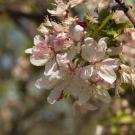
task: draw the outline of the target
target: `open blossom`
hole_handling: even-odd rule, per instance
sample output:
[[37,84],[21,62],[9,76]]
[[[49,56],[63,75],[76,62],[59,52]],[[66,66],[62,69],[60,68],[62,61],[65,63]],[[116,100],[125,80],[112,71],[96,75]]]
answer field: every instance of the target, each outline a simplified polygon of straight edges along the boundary
[[69,4],[68,3],[64,3],[63,0],[60,0],[55,2],[57,3],[56,7],[57,5],[56,10],[48,10],[50,9],[46,10],[51,14],[55,16],[64,16],[64,14],[68,8],[69,6]]
[[105,40],[105,38],[100,39],[98,43],[92,38],[88,37],[89,38],[86,38],[84,42],[86,44],[82,45],[82,58],[88,61],[89,62],[93,62],[91,63],[96,62],[102,60],[105,56],[105,54],[107,47]]
[[133,68],[135,65],[135,30],[133,29],[127,29],[125,33],[121,35],[118,39],[122,42],[123,42],[122,51],[123,57],[125,61],[127,61]]
[[44,35],[36,35],[34,38],[34,44],[33,48],[27,49],[26,52],[31,54],[30,60],[32,64],[38,66],[42,66],[44,65],[50,60],[54,57],[55,53],[56,52],[60,51],[69,47],[72,43],[73,42],[69,40],[71,39],[67,39],[67,33],[65,33],[63,29],[65,29],[59,24],[54,23],[56,22],[50,22],[51,28],[49,31],[45,26],[42,26],[40,29],[42,28],[41,33]]
[[107,82],[111,84],[116,80],[116,75],[114,71],[118,66],[118,61],[115,59],[110,58],[106,58],[106,55],[105,55],[107,47],[105,40],[105,38],[100,39],[98,43],[95,42],[94,39],[90,38],[86,38],[85,40],[85,44],[82,47],[82,58],[83,58],[87,61],[91,63],[93,63],[83,68],[83,74],[81,76],[84,78],[89,79],[93,76],[95,76],[95,78],[99,76],[100,78],[105,80]]
[[36,66],[41,66],[46,64],[46,62],[47,62],[52,58],[54,54],[52,50],[48,47],[47,42],[48,42],[48,38],[47,36],[44,38],[39,35],[37,35],[36,37],[35,35],[34,41],[34,45],[36,45],[32,48],[26,50],[26,53],[28,53],[32,54],[30,58],[31,63]]
[[120,10],[119,12],[119,10],[115,12],[113,16],[113,20],[114,19],[118,22],[123,21],[127,21],[128,19],[126,15],[125,15],[123,11]]

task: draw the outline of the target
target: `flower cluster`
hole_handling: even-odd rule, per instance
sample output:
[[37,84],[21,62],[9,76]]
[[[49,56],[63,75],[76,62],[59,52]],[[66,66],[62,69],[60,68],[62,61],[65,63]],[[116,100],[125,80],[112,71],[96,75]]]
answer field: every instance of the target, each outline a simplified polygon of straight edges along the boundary
[[[75,100],[74,104],[77,108],[81,107],[85,108],[89,110],[93,110],[97,109],[98,103],[108,104],[110,101],[110,96],[107,90],[111,89],[116,88],[116,85],[120,85],[124,83],[132,83],[133,78],[135,82],[135,75],[132,66],[125,64],[127,59],[132,59],[132,64],[133,66],[134,52],[135,33],[132,29],[127,32],[129,37],[123,38],[125,34],[117,39],[122,43],[117,46],[109,46],[108,43],[109,37],[102,37],[97,40],[90,36],[87,30],[91,29],[84,20],[80,20],[80,19],[76,17],[72,17],[69,12],[69,8],[72,8],[82,2],[87,2],[84,0],[70,0],[67,4],[62,0],[57,0],[56,2],[57,8],[54,10],[49,10],[47,11],[53,15],[61,17],[62,19],[61,23],[57,23],[46,18],[46,22],[42,23],[38,30],[39,30],[40,34],[35,36],[34,40],[34,44],[33,48],[27,49],[26,52],[31,54],[30,60],[33,65],[38,66],[45,66],[45,71],[41,78],[36,81],[36,87],[41,89],[50,90],[50,94],[47,99],[49,103],[53,104],[63,98],[68,94],[72,96]],[[114,55],[119,57],[113,57]]]

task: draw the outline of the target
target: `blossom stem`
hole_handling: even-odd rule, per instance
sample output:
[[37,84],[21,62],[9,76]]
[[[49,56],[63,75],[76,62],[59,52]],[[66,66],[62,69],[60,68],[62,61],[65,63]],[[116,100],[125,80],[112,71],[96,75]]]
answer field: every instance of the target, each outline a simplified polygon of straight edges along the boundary
[[111,13],[102,23],[99,27],[98,30],[99,31],[105,27],[109,22],[113,15],[113,13]]

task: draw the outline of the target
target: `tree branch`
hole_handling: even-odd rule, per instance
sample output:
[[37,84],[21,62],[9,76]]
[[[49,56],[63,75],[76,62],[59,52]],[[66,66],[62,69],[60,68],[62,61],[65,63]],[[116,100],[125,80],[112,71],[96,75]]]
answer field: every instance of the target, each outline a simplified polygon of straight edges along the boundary
[[27,20],[35,22],[36,24],[40,24],[45,18],[45,16],[47,16],[52,20],[59,21],[58,18],[55,17],[50,15],[46,10],[42,12],[27,13],[19,10],[19,9],[14,7],[11,5],[3,5],[1,6],[0,4],[0,14],[5,13],[7,13],[12,20],[13,20],[17,27],[23,31],[28,37],[32,38],[33,36],[33,35],[29,30],[29,29],[24,26],[20,20],[21,19],[27,19]]
[[47,16],[53,20],[57,20],[55,21],[59,20],[55,17],[50,15],[46,10],[41,13],[42,12],[28,13],[24,12],[17,9],[9,5],[7,6],[4,5],[0,6],[0,13],[4,13],[5,12],[12,16],[15,16],[13,17],[19,19],[20,18],[24,18],[35,21],[36,22],[40,23],[44,20],[45,16]]
[[131,7],[127,6],[124,2],[121,1],[123,0],[115,0],[119,5],[121,8],[119,9],[123,10],[123,11],[128,18],[134,26],[135,28],[135,15],[132,10]]

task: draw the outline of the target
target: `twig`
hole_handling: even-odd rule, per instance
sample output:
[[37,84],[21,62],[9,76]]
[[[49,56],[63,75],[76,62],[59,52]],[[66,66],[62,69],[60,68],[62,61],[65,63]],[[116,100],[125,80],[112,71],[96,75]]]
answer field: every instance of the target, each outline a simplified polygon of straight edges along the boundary
[[135,15],[132,10],[130,6],[128,6],[123,2],[121,1],[123,0],[115,0],[119,5],[121,10],[123,10],[123,11],[128,18],[134,26],[135,28]]

